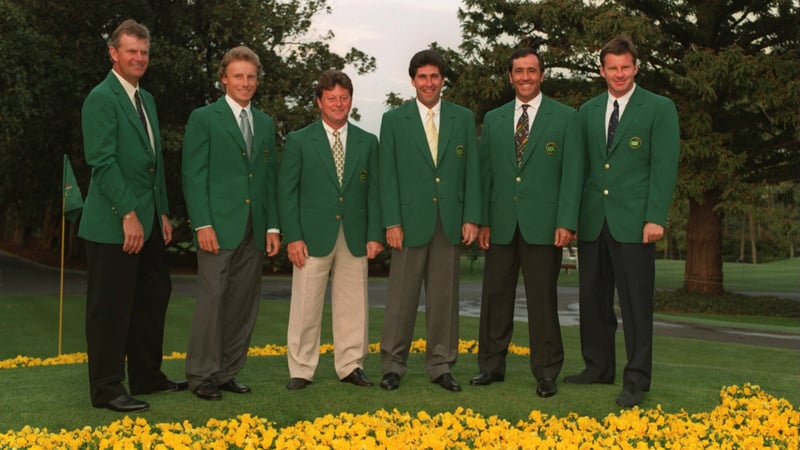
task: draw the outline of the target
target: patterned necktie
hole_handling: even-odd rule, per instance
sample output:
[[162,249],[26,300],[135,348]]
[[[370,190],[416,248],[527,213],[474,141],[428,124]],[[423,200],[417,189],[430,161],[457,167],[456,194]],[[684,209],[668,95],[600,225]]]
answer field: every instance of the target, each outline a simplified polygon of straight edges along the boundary
[[611,145],[613,141],[614,136],[619,120],[619,105],[616,99],[613,104],[613,110],[609,120],[608,126],[607,139],[607,151],[610,151]]
[[425,127],[425,131],[428,145],[435,165],[437,165],[438,157],[438,133],[434,121],[434,111],[430,108],[427,113]]
[[344,154],[343,145],[340,139],[340,132],[337,130],[332,132],[335,139],[332,149],[332,153],[334,160],[337,175],[340,186],[341,186],[343,178],[344,158]]
[[141,99],[137,88],[134,93],[134,99],[137,113],[142,124],[146,134],[149,139],[149,134],[146,117],[143,109]]
[[242,133],[244,140],[246,144],[247,153],[249,160],[252,156],[252,152],[253,136],[251,127],[246,109],[242,109],[240,113],[240,129]]
[[524,151],[529,135],[529,121],[527,109],[530,105],[526,104],[522,104],[523,111],[516,124],[514,139],[516,148],[516,155],[517,167],[519,168],[523,159]]

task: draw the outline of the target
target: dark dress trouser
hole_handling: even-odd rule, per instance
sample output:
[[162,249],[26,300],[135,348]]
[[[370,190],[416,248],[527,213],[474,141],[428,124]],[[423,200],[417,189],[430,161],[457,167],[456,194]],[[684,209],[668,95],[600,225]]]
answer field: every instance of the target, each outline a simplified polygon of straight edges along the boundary
[[125,365],[127,357],[129,385],[132,393],[149,393],[167,379],[161,371],[165,317],[172,287],[167,261],[166,249],[161,233],[161,228],[156,217],[149,237],[139,254],[128,254],[122,251],[122,244],[107,244],[87,241],[87,263],[88,269],[85,329],[87,346],[91,404],[98,406],[112,400],[127,392],[122,384],[125,378]]
[[609,384],[614,381],[616,364],[615,359],[615,335],[618,323],[614,308],[614,288],[617,288],[623,324],[627,361],[623,375],[623,385],[635,385],[646,391],[650,388],[652,364],[653,322],[653,301],[655,270],[655,244],[621,243],[613,238],[605,223],[599,236],[595,241],[579,241],[580,268],[579,272],[580,334],[582,353],[588,374]]
[[508,348],[512,338],[517,285],[520,269],[522,270],[526,295],[529,343],[531,352],[530,363],[531,371],[537,379],[547,378],[556,379],[563,365],[564,353],[558,314],[557,284],[562,258],[562,249],[551,245],[536,245],[525,243],[517,226],[512,242],[507,245],[492,244],[485,254],[483,289],[481,304],[478,361],[480,371],[504,378]]

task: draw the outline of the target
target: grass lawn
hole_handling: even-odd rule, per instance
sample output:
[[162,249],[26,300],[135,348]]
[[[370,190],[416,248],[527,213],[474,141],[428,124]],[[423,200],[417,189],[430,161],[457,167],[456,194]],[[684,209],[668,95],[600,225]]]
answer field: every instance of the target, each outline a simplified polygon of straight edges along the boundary
[[[424,355],[414,353],[409,362],[409,371],[398,391],[386,392],[377,387],[359,388],[339,382],[334,373],[332,355],[322,355],[313,385],[303,391],[288,391],[284,387],[289,377],[285,356],[251,357],[238,379],[254,387],[251,395],[226,394],[222,402],[203,402],[187,392],[141,396],[151,403],[151,411],[141,415],[151,423],[188,421],[200,426],[210,418],[229,418],[246,412],[272,420],[279,427],[329,414],[374,412],[381,409],[413,412],[424,410],[431,414],[466,407],[484,415],[495,415],[513,421],[525,418],[532,409],[562,417],[571,412],[599,418],[620,411],[613,401],[620,390],[619,378],[625,358],[621,334],[618,340],[618,380],[616,385],[579,386],[559,384],[559,394],[546,400],[535,396],[535,381],[530,373],[527,356],[509,355],[506,382],[484,387],[470,387],[467,380],[477,373],[476,355],[462,354],[452,373],[465,389],[460,393],[450,393],[430,383],[423,369]],[[800,405],[800,355],[799,351],[656,336],[653,387],[641,407],[654,408],[660,405],[666,412],[708,412],[719,404],[719,391],[723,386],[753,382],[770,394],[788,399],[793,405]],[[120,418],[120,414],[90,407],[86,364],[0,369],[0,388],[3,392],[0,413],[0,431],[18,430],[27,425],[57,430],[103,425]],[[42,297],[0,297],[0,361],[19,355],[45,357],[55,355],[58,311],[57,299]],[[285,301],[263,301],[252,346],[285,345],[289,303]],[[170,303],[165,340],[165,351],[185,352],[194,300],[187,298],[176,298]],[[71,297],[65,300],[63,353],[85,352],[83,333],[83,298]],[[582,368],[577,327],[564,327],[562,331],[566,348],[566,359],[562,375],[578,372]],[[379,342],[383,309],[370,310],[370,342]],[[461,339],[478,339],[478,321],[474,318],[461,318]],[[369,354],[365,367],[367,373],[376,383],[381,378],[378,354]],[[164,361],[164,372],[175,378],[182,377],[184,361],[179,359]],[[326,308],[323,326],[323,342],[330,342],[330,310]],[[513,341],[521,346],[527,342],[525,327],[518,325]],[[424,317],[421,313],[417,323],[416,337],[424,337]]]

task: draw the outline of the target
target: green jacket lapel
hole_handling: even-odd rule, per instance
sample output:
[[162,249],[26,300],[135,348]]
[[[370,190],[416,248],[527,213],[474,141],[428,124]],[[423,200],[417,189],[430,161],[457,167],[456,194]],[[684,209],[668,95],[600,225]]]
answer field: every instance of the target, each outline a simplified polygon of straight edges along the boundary
[[543,97],[532,123],[529,136],[525,148],[520,166],[520,170],[523,168],[537,147],[538,142],[547,126],[551,116],[552,110],[546,98]]
[[[427,139],[420,115],[416,99],[406,102],[406,108],[405,115],[407,124],[408,134],[407,140],[416,143],[417,150],[421,152],[430,166],[434,168],[434,162],[429,148],[427,144]],[[439,131],[439,142],[442,143],[441,134]],[[442,122],[441,117],[439,122]]]
[[[214,109],[218,116],[219,122],[226,131],[237,144],[239,148],[235,149],[242,154],[246,155],[246,145],[240,128],[238,122],[233,113],[224,96],[223,95],[214,105]],[[254,143],[254,150],[256,147]]]
[[[113,71],[110,71],[106,79],[115,95],[117,100],[125,114],[128,120],[137,131],[146,149],[150,149],[152,148],[146,131],[142,125],[135,107],[127,93],[117,77],[114,75]],[[149,110],[147,114],[151,114]]]

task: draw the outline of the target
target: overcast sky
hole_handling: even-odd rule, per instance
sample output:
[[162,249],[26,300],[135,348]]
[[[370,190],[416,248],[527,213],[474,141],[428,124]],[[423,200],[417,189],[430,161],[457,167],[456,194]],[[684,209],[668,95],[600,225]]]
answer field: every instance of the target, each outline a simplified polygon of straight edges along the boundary
[[387,93],[396,92],[407,98],[415,95],[407,72],[409,60],[417,51],[427,48],[432,41],[445,48],[455,48],[461,43],[460,24],[456,15],[461,0],[328,0],[333,12],[329,15],[323,14],[318,15],[313,26],[321,34],[330,29],[336,35],[331,42],[332,51],[342,55],[354,47],[376,58],[376,71],[364,76],[356,76],[354,69],[349,67],[344,69],[353,80],[354,88],[353,107],[357,107],[362,117],[358,125],[377,135],[379,131],[381,116],[386,109],[384,103]]

